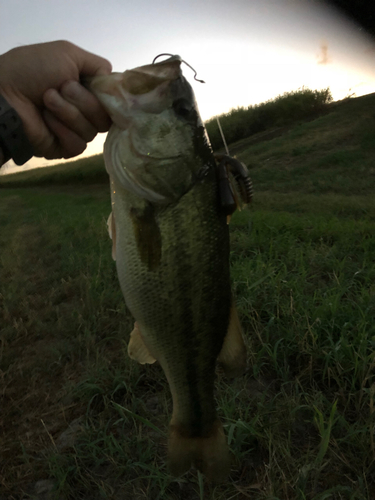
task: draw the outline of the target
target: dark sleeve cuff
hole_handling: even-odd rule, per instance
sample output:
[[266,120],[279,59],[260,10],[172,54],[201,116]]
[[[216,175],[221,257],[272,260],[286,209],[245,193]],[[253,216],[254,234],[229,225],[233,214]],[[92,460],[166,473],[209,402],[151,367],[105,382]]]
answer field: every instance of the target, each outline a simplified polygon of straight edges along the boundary
[[24,131],[21,119],[17,113],[8,103],[4,97],[0,93],[0,146],[2,150],[5,162],[12,158],[17,165],[22,165],[30,159],[33,155],[33,149]]

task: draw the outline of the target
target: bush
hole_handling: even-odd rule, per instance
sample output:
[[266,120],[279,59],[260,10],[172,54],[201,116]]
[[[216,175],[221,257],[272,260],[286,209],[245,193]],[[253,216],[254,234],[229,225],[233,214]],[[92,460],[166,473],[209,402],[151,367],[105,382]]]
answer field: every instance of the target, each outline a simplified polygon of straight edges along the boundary
[[[220,122],[224,132],[226,140],[228,144],[266,130],[270,128],[279,127],[298,120],[317,116],[325,110],[328,103],[332,101],[332,96],[329,88],[318,90],[313,90],[303,87],[295,91],[287,92],[273,99],[254,106],[244,107],[239,107],[219,116]],[[206,122],[206,127],[213,149],[220,149],[223,145],[222,140],[215,116]]]

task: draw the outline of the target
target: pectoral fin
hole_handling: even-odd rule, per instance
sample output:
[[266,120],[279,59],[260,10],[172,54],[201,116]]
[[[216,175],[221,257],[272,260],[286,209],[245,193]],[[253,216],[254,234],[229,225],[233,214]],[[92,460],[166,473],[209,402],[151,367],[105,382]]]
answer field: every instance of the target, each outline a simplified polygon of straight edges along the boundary
[[136,321],[133,330],[130,335],[130,340],[128,346],[128,354],[131,359],[137,361],[141,364],[153,364],[156,360],[149,351],[142,338],[139,326]]
[[146,265],[149,271],[153,271],[157,269],[161,261],[162,247],[162,243],[160,229],[156,219],[153,206],[149,204],[142,210],[134,208],[130,209],[130,214],[133,225],[134,233],[138,251],[142,262]]
[[217,360],[223,368],[225,373],[229,377],[242,376],[246,368],[246,348],[243,340],[242,329],[236,308],[232,302],[230,318],[230,321],[227,334],[224,340],[223,346]]
[[111,212],[108,218],[107,223],[108,231],[109,235],[112,240],[112,256],[113,260],[116,260],[116,231],[115,220],[113,212]]

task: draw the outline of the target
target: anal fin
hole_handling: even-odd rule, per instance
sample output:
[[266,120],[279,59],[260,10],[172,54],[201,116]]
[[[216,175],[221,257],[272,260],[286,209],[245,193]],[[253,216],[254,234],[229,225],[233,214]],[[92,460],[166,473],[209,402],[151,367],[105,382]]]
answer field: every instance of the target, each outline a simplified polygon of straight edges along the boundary
[[242,376],[246,369],[246,349],[243,338],[242,329],[236,308],[233,302],[232,302],[229,325],[227,334],[224,340],[223,346],[217,360],[224,370],[226,376],[231,377]]
[[128,354],[131,359],[137,361],[141,364],[153,364],[156,360],[154,356],[150,353],[142,338],[139,326],[137,322],[135,322],[133,330],[130,335],[130,340],[128,346]]

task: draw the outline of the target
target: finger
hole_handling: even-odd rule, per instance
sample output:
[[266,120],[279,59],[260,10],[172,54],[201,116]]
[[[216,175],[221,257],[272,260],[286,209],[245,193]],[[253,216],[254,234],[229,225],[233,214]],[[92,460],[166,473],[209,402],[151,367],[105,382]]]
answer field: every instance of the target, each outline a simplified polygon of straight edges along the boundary
[[56,118],[52,113],[47,110],[43,110],[43,117],[45,122],[55,138],[54,144],[51,145],[44,155],[46,159],[63,158],[67,159],[79,155],[86,149],[87,145],[85,141],[77,134]]
[[54,116],[68,128],[70,129],[82,138],[86,143],[91,141],[96,136],[97,132],[96,128],[85,118],[77,107],[63,98],[57,90],[53,89],[48,89],[43,96],[44,103],[47,109],[52,112]]
[[95,95],[77,82],[72,80],[63,84],[60,90],[61,96],[68,102],[75,106],[82,114],[95,128],[99,132],[107,132],[111,124],[110,118]]

